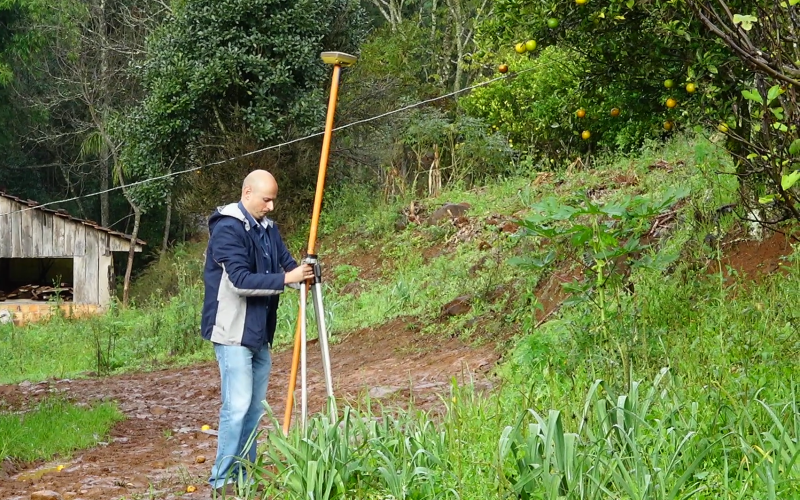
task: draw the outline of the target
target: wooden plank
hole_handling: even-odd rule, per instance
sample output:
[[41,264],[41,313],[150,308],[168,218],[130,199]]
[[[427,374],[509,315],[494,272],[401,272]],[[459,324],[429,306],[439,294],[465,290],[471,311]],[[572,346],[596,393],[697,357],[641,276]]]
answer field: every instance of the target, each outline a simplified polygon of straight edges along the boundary
[[53,248],[53,221],[54,215],[42,212],[40,214],[42,223],[41,248],[41,256],[46,257],[54,257]]
[[35,210],[30,210],[22,214],[30,216],[28,218],[30,226],[29,228],[31,239],[30,247],[31,249],[29,256],[32,257],[42,257],[42,236],[43,216],[42,212]]
[[16,213],[12,215],[12,257],[17,258],[23,257],[22,236],[22,213]]
[[100,254],[98,260],[98,302],[100,306],[105,307],[109,305],[111,301],[112,287],[111,277],[112,273],[113,257],[107,245],[103,240],[106,240],[108,235],[101,235],[100,240]]
[[84,285],[86,286],[85,297],[88,303],[93,304],[97,304],[99,300],[99,266],[98,262],[100,254],[100,244],[98,231],[94,231],[90,229],[86,231],[84,263]]
[[89,289],[85,282],[85,274],[84,270],[85,266],[85,258],[82,256],[75,256],[73,259],[73,286],[74,292],[73,301],[78,304],[85,304],[90,303],[87,298],[87,293]]
[[61,217],[57,216],[53,216],[52,247],[52,256],[65,257],[69,255],[66,251],[65,246],[65,220]]
[[12,231],[12,215],[10,215],[12,208],[11,200],[0,197],[0,258],[10,258],[12,255],[13,242]]
[[20,241],[21,247],[21,253],[20,257],[24,258],[37,256],[37,249],[34,248],[33,241],[33,230],[35,214],[33,210],[27,210],[20,213],[20,231],[21,237]]
[[81,223],[75,223],[73,254],[75,256],[83,256],[86,252],[86,248],[87,226]]
[[[110,244],[111,251],[116,252],[128,252],[130,248],[130,240],[128,239],[113,235],[110,235],[111,239]],[[136,251],[142,251],[140,249]]]
[[72,256],[76,255],[74,251],[74,247],[75,235],[77,229],[77,225],[72,221],[64,219],[64,256]]

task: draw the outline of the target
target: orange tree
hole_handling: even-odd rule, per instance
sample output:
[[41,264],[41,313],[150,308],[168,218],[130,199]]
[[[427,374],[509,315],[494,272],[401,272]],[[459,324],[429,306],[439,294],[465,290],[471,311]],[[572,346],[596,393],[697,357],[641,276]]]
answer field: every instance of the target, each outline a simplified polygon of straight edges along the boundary
[[[526,0],[496,0],[495,17],[482,25],[479,41],[493,47],[512,46],[518,39],[537,39],[540,46],[559,45],[581,54],[582,63],[578,93],[580,100],[574,103],[572,112],[585,108],[589,123],[580,127],[593,126],[592,135],[605,146],[635,144],[646,136],[663,132],[665,122],[670,121],[678,128],[695,123],[706,113],[717,114],[722,103],[730,100],[736,89],[731,83],[743,77],[744,71],[734,54],[715,39],[706,35],[703,26],[694,18],[688,5],[673,1],[651,0],[647,1],[591,0],[583,4],[570,1],[533,2]],[[610,116],[613,108],[621,109],[619,117]],[[691,94],[685,88],[689,82],[696,86]],[[676,105],[668,108],[668,99],[673,99]],[[629,137],[616,137],[623,132]]]
[[[496,0],[495,16],[483,23],[477,39],[484,49],[501,51],[523,40],[536,39],[539,46],[557,45],[582,54],[582,73],[576,94],[582,99],[573,108],[585,108],[588,116],[600,117],[591,138],[606,146],[635,143],[654,131],[657,124],[674,131],[682,127],[713,126],[728,135],[727,146],[737,160],[737,174],[747,181],[748,201],[758,198],[752,194],[772,194],[766,201],[781,204],[786,214],[797,218],[790,175],[796,170],[792,159],[800,152],[797,136],[795,95],[800,77],[800,54],[796,48],[799,29],[795,8],[796,0],[612,0],[565,1]],[[609,113],[614,106],[622,111],[614,118]],[[576,127],[570,133],[581,133]]]

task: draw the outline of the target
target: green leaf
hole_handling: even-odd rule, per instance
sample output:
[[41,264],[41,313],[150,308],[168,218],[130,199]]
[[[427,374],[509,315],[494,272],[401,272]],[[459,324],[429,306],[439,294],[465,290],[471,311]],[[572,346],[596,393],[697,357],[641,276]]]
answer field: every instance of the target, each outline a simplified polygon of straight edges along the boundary
[[747,90],[743,90],[742,93],[743,97],[747,99],[752,101],[757,102],[760,104],[764,104],[763,98],[761,96],[757,91],[753,90],[751,91]]
[[[800,139],[795,139],[792,143],[789,148],[789,153],[792,155],[797,155],[800,151]],[[748,157],[749,159],[749,154]]]
[[632,9],[634,6],[635,1],[633,0],[628,0],[626,4],[628,8]]
[[790,189],[800,178],[800,170],[796,170],[790,174],[782,176],[781,185],[784,190]]
[[783,91],[779,85],[775,85],[769,89],[768,94],[768,102],[772,101],[776,98],[783,93]]
[[591,240],[593,236],[593,232],[590,227],[582,226],[577,226],[574,234],[571,240],[571,244],[574,246],[581,246],[585,244]]
[[774,129],[778,130],[782,132],[786,132],[788,131],[788,127],[785,124],[781,123],[773,123],[772,125]]
[[752,27],[752,23],[758,22],[758,18],[754,16],[750,15],[744,15],[734,14],[733,19],[735,24],[741,24],[742,30],[749,31]]
[[761,197],[758,200],[760,204],[767,204],[773,202],[775,198],[775,194],[772,194],[767,196]]
[[717,73],[718,75],[718,70],[716,66],[712,65],[708,65],[707,68],[709,72],[716,75]]

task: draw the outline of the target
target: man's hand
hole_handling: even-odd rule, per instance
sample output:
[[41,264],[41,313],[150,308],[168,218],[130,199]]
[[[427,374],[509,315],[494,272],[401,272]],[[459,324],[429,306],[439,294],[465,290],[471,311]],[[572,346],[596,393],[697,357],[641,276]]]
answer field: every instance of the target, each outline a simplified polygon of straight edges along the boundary
[[314,279],[314,270],[312,265],[308,264],[302,264],[293,270],[285,274],[284,284],[287,284],[304,282],[308,279]]

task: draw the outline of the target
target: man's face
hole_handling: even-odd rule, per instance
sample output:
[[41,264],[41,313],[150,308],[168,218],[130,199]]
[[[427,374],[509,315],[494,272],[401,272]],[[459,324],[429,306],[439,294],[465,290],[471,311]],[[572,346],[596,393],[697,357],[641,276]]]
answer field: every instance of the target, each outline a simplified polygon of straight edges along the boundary
[[245,189],[244,198],[244,205],[248,212],[257,220],[262,218],[274,209],[274,204],[277,197],[277,183],[268,181],[249,186]]

